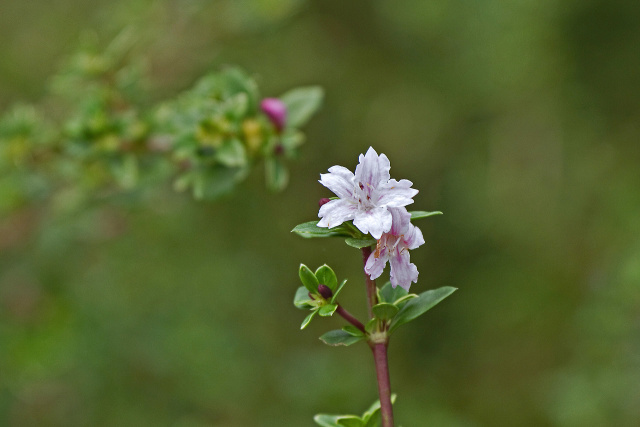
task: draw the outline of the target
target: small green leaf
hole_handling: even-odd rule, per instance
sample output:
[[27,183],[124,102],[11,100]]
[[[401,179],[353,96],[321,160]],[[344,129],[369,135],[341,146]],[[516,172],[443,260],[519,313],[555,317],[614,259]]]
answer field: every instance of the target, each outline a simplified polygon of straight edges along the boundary
[[417,298],[418,298],[418,295],[416,294],[408,294],[401,298],[397,299],[394,303],[394,305],[400,309],[404,306],[405,303],[412,299]]
[[324,284],[330,288],[332,292],[336,291],[338,284],[337,278],[335,272],[326,264],[321,266],[316,270],[315,275],[318,280],[320,284]]
[[[364,423],[364,427],[380,427],[381,421],[379,414],[381,407],[380,401],[378,400],[363,414],[362,419]],[[397,395],[392,393],[391,398],[391,403],[394,404],[396,400]]]
[[303,223],[296,226],[292,231],[293,232],[305,238],[321,237],[348,236],[350,235],[345,229],[340,226],[331,229],[322,227],[317,227],[318,221],[311,221],[309,222]]
[[215,155],[216,160],[227,167],[237,167],[244,166],[247,162],[247,157],[245,147],[239,140],[234,138],[235,139],[229,139],[223,142],[221,146],[216,150]]
[[398,312],[400,310],[395,305],[388,303],[381,303],[372,307],[372,310],[375,316],[376,317],[384,321],[392,319]]
[[337,308],[337,305],[333,304],[329,304],[322,306],[319,310],[319,314],[324,317],[331,316],[333,315]]
[[310,314],[306,316],[306,317],[303,321],[300,328],[301,330],[306,328],[313,318],[318,312],[318,310],[313,310]]
[[371,333],[377,326],[379,321],[377,318],[372,318],[367,322],[365,326],[365,330],[367,333]]
[[434,211],[430,212],[424,211],[414,211],[410,212],[411,216],[411,220],[420,219],[436,215],[442,215],[443,213],[439,211]]
[[318,414],[314,416],[314,420],[319,426],[324,427],[363,427],[364,425],[362,420],[358,417],[354,415],[338,415]]
[[364,339],[364,336],[357,337],[352,335],[345,331],[341,330],[333,330],[323,334],[320,338],[325,344],[333,346],[341,346],[339,345],[349,346],[355,343]]
[[287,170],[283,163],[280,159],[273,157],[265,158],[265,175],[268,188],[272,191],[280,191],[284,189],[288,183],[289,175]]
[[378,242],[374,239],[363,239],[351,238],[351,237],[345,239],[345,243],[350,246],[359,249],[366,247],[369,247],[376,244]]
[[294,304],[297,308],[304,309],[310,307],[312,301],[309,297],[309,290],[304,286],[302,286],[297,289],[294,299]]
[[356,327],[352,325],[347,325],[343,327],[342,330],[348,333],[353,336],[364,336],[364,334],[361,330]]
[[394,304],[397,300],[407,295],[408,293],[406,290],[399,286],[393,287],[391,282],[387,282],[379,291],[379,296],[383,302]]
[[422,293],[416,298],[411,299],[399,312],[392,321],[390,325],[389,332],[393,332],[398,327],[420,316],[450,295],[456,290],[456,288],[450,287],[444,287],[428,291]]
[[318,293],[318,287],[319,283],[314,273],[305,265],[301,263],[299,271],[299,276],[303,285],[306,287],[309,292],[314,293]]
[[338,294],[340,293],[347,281],[347,279],[344,279],[334,292],[330,302],[333,304],[334,302],[335,304]]
[[323,96],[323,92],[322,88],[316,86],[293,89],[287,92],[280,97],[281,101],[287,106],[287,114],[286,127],[300,127],[306,123],[319,108],[322,102]]

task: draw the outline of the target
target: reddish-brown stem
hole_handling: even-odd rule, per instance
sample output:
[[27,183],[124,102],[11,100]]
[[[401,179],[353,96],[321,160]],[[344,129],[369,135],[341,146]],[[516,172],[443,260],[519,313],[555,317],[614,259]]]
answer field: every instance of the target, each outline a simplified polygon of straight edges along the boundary
[[[366,282],[366,286],[368,307],[368,313],[370,320],[373,316],[372,307],[377,304],[377,298],[376,285],[375,280],[372,280],[365,270],[364,274]],[[363,264],[365,266],[372,252],[370,247],[362,248]]]
[[391,392],[388,365],[387,356],[387,343],[376,343],[371,345],[371,347],[375,361],[376,371],[381,408],[382,427],[394,427],[393,410],[391,400]]
[[343,318],[357,328],[364,333],[365,333],[365,328],[363,324],[356,318],[347,311],[342,306],[338,305],[336,311],[336,313],[343,317]]

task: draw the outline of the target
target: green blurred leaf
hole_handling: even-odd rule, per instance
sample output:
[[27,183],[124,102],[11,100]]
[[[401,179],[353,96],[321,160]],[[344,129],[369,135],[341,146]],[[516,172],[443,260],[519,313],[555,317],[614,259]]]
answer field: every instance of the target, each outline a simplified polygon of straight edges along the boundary
[[216,160],[222,164],[229,167],[238,167],[246,165],[247,161],[247,156],[245,148],[241,141],[236,138],[225,140],[221,146],[216,150],[215,155]]
[[378,242],[374,239],[363,239],[351,238],[351,237],[345,239],[346,244],[352,247],[359,249],[366,247],[369,247],[376,244]]
[[304,309],[310,307],[312,301],[309,297],[309,290],[304,286],[302,286],[297,289],[294,299],[294,304],[297,308]]
[[335,272],[326,264],[321,266],[316,270],[315,275],[318,280],[320,284],[324,284],[330,288],[332,292],[336,291],[338,284],[337,278]]
[[303,284],[308,290],[310,292],[314,294],[318,293],[318,287],[319,283],[314,273],[305,265],[301,263],[299,270],[299,275],[300,279]]
[[443,213],[439,211],[434,211],[430,212],[424,211],[414,211],[410,212],[411,216],[411,220],[420,219],[436,215],[442,215]]
[[287,106],[287,114],[286,127],[292,127],[296,128],[304,125],[319,108],[322,102],[324,94],[322,88],[315,86],[292,89],[280,97],[281,101]]
[[288,172],[281,159],[274,157],[269,157],[265,159],[265,174],[267,186],[271,191],[281,191],[287,186],[289,178]]
[[420,316],[443,300],[458,289],[451,287],[443,287],[433,290],[427,291],[422,293],[416,298],[410,300],[393,319],[390,325],[389,332],[393,332],[398,327]]
[[332,346],[349,346],[355,343],[364,339],[364,336],[357,337],[352,335],[344,330],[333,330],[324,334],[319,338],[326,344]]
[[380,303],[372,307],[372,310],[375,316],[376,317],[384,321],[392,319],[399,311],[398,307],[390,303]]
[[333,315],[337,308],[337,304],[328,304],[323,306],[318,310],[320,315],[324,317],[331,316]]
[[301,330],[306,328],[313,318],[318,312],[318,310],[313,310],[310,314],[306,316],[306,317],[303,321],[300,328]]
[[303,223],[296,226],[292,231],[300,236],[305,238],[322,237],[349,236],[348,232],[343,228],[341,226],[335,227],[331,229],[322,227],[317,227],[318,221],[312,221]]

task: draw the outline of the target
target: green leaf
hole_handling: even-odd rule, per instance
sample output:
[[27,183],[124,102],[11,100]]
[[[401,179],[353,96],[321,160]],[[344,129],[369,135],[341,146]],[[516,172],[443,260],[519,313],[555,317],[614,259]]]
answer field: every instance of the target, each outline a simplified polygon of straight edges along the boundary
[[434,211],[430,212],[424,211],[414,211],[410,212],[411,216],[411,220],[420,219],[436,215],[442,215],[443,213],[439,211]]
[[343,330],[333,330],[324,334],[320,338],[325,344],[333,346],[341,346],[339,345],[349,346],[355,343],[364,339],[366,337],[362,336],[356,337]]
[[361,330],[356,327],[352,325],[346,325],[341,329],[351,335],[356,337],[360,336],[364,336],[364,334]]
[[377,326],[379,321],[377,318],[372,318],[367,322],[365,326],[365,330],[367,333],[371,333]]
[[[367,410],[363,415],[362,419],[364,423],[364,427],[379,427],[381,423],[381,419],[379,415],[380,410],[381,406],[379,399],[372,405]],[[391,403],[394,404],[397,396],[396,394],[391,394]]]
[[352,247],[359,249],[366,247],[369,247],[376,244],[378,242],[374,239],[364,239],[350,238],[346,238],[345,241],[346,244]]
[[315,275],[318,280],[320,284],[324,284],[330,288],[332,292],[336,291],[338,284],[337,278],[335,272],[326,264],[321,266],[316,270]]
[[314,416],[314,420],[319,426],[324,427],[363,427],[364,425],[362,420],[358,417],[354,415],[338,415],[318,414]]
[[323,99],[323,92],[322,88],[316,86],[293,89],[287,92],[280,97],[281,101],[287,106],[287,114],[286,127],[300,127],[306,123],[319,108]]
[[420,316],[443,300],[454,292],[457,288],[449,287],[443,287],[438,289],[427,291],[422,293],[416,298],[411,299],[400,311],[393,319],[390,325],[389,332],[393,332],[398,327]]
[[321,237],[348,236],[350,235],[345,229],[340,226],[331,229],[322,227],[317,227],[318,221],[310,221],[298,225],[291,231],[302,237],[307,238]]
[[297,308],[304,309],[310,307],[312,301],[309,297],[309,290],[304,286],[302,286],[297,289],[294,299],[294,304]]
[[318,287],[319,283],[314,273],[305,265],[301,263],[299,270],[299,276],[301,281],[308,291],[312,293],[318,293]]
[[272,157],[265,158],[265,175],[268,188],[272,191],[280,191],[284,189],[288,183],[289,175],[287,170],[282,161],[278,158]]
[[337,305],[333,304],[328,304],[323,306],[318,310],[320,315],[324,317],[331,316],[333,315],[337,308]]
[[303,321],[300,328],[301,330],[306,328],[313,318],[318,312],[318,310],[313,310],[310,314],[306,316],[306,317]]
[[241,141],[237,139],[228,139],[216,150],[215,157],[218,162],[229,167],[238,167],[246,165],[247,161],[247,157],[245,148]]
[[395,305],[388,303],[380,303],[372,307],[372,310],[375,316],[376,317],[384,321],[392,319],[398,312],[400,310]]
[[192,175],[191,183],[193,187],[193,194],[196,199],[212,200],[229,193],[234,187],[236,182],[243,174],[242,170],[235,168],[229,168],[221,166],[215,166],[199,170]]
[[347,281],[347,279],[344,279],[334,292],[330,302],[333,303],[335,303],[338,295],[340,293]]
[[394,304],[397,300],[407,295],[408,293],[406,290],[399,286],[393,287],[391,282],[387,282],[379,291],[379,296],[383,302],[390,303]]

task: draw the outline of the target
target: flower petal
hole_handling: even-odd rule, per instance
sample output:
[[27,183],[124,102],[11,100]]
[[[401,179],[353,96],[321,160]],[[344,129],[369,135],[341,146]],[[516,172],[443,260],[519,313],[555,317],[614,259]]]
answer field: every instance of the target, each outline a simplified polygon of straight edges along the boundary
[[379,257],[376,258],[374,253],[371,254],[366,262],[364,270],[369,275],[372,280],[374,280],[381,276],[386,265],[388,258],[386,250],[384,254],[381,253]]
[[377,207],[364,211],[358,210],[355,215],[353,223],[359,230],[366,234],[369,233],[376,239],[380,239],[383,233],[387,232],[391,229],[392,221],[391,213],[385,207]]
[[407,230],[408,226],[412,224],[410,222],[411,214],[403,207],[398,208],[390,208],[388,209],[392,216],[392,225],[390,230],[390,234],[397,236],[404,234]]
[[413,203],[412,199],[418,192],[418,190],[410,188],[413,182],[406,180],[396,181],[395,179],[391,179],[390,181],[378,189],[379,198],[376,204],[379,206],[381,205],[385,205],[389,207],[402,207]]
[[337,200],[332,200],[321,206],[318,215],[321,219],[316,226],[321,227],[326,227],[331,228],[339,225],[346,221],[353,219],[358,210],[357,205],[345,199],[339,199]]
[[382,154],[378,156],[375,150],[371,147],[370,147],[365,155],[360,154],[359,159],[359,163],[356,168],[355,173],[355,181],[366,186],[367,184],[375,188],[381,183],[386,183],[390,178],[390,162],[386,155]]
[[408,291],[412,282],[416,283],[418,278],[418,271],[416,266],[412,263],[410,263],[410,256],[408,251],[404,250],[390,256],[390,279],[393,287],[400,286]]
[[424,244],[425,242],[423,235],[420,229],[412,224],[409,224],[408,228],[404,235],[404,241],[408,248],[409,249],[415,249]]
[[334,166],[328,169],[330,173],[321,175],[320,183],[329,189],[340,198],[350,198],[353,196],[354,184],[354,175],[346,168],[339,166]]

